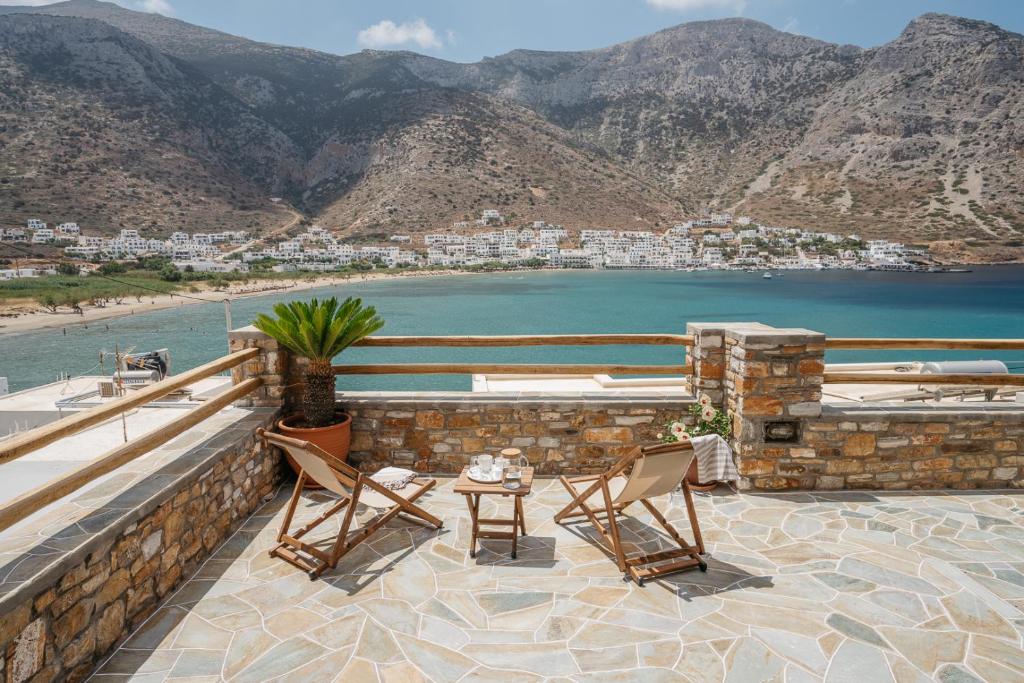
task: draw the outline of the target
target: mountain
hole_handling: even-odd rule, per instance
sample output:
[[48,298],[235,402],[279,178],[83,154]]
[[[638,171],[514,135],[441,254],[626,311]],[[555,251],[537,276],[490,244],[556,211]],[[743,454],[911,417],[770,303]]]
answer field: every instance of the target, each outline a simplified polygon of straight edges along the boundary
[[[685,24],[612,47],[576,52],[515,51],[473,64],[458,64],[409,52],[366,51],[346,56],[266,44],[93,0],[74,0],[37,8],[0,8],[0,57],[31,89],[0,100],[0,115],[11,124],[39,123],[40,101],[104,102],[105,119],[118,120],[118,79],[73,79],[23,44],[14,50],[10,38],[32,21],[65,21],[48,39],[84,67],[152,76],[134,62],[164,64],[178,75],[175,87],[154,80],[163,96],[137,103],[130,136],[108,131],[109,145],[94,145],[95,163],[141,184],[147,176],[139,167],[157,161],[155,147],[137,160],[123,157],[143,127],[161,122],[162,142],[209,177],[203,200],[224,210],[228,220],[252,205],[265,212],[269,195],[282,196],[298,211],[356,235],[439,228],[483,208],[576,226],[655,227],[708,207],[748,213],[766,221],[941,244],[946,253],[998,260],[1023,253],[1024,219],[1019,162],[1024,146],[1020,120],[1024,55],[1024,37],[983,22],[931,14],[915,19],[895,41],[869,50],[788,34],[751,20],[733,19]],[[65,109],[33,127],[35,149],[4,147],[2,161],[13,171],[44,157],[61,159],[59,127],[85,115]],[[75,37],[76,26],[103,24],[130,50],[117,65]],[[0,185],[23,205],[0,220],[32,210],[38,195],[9,187],[46,187],[45,176]],[[196,207],[196,190],[172,185],[164,196],[187,213]],[[130,196],[106,200],[118,216],[131,216]],[[149,219],[170,226],[181,214],[160,215],[160,204]],[[236,137],[248,126],[260,137],[247,145]]]
[[21,224],[26,216],[50,215],[112,230],[127,227],[201,230],[234,227],[254,229],[279,225],[279,211],[267,199],[267,192],[286,192],[301,159],[293,143],[187,64],[168,57],[147,44],[100,21],[34,16],[0,17],[0,169],[0,221]]
[[828,219],[833,225],[874,235],[887,228],[914,241],[967,240],[968,246],[997,260],[1021,245],[1024,229],[1020,160],[1024,146],[1024,38],[987,23],[929,13],[913,21],[896,40],[861,55],[855,75],[831,90],[797,143],[769,167],[753,186],[763,192],[748,192],[741,206],[757,215],[778,221]]

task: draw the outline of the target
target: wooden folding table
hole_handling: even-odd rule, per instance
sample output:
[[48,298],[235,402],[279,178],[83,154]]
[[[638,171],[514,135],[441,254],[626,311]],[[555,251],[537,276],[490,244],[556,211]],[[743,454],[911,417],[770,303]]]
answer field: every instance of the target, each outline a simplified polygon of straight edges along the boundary
[[[526,535],[526,530],[522,499],[531,492],[534,471],[532,467],[523,467],[521,484],[518,489],[505,489],[501,483],[487,484],[474,481],[468,477],[469,466],[463,469],[454,487],[454,491],[465,496],[472,521],[472,533],[470,549],[470,556],[475,558],[477,538],[512,540],[511,557],[516,559],[517,551],[517,542],[519,534]],[[480,498],[484,495],[496,495],[504,497],[513,496],[513,512],[512,519],[492,519],[479,517]],[[493,526],[511,526],[511,531],[505,531],[480,529],[480,525]]]

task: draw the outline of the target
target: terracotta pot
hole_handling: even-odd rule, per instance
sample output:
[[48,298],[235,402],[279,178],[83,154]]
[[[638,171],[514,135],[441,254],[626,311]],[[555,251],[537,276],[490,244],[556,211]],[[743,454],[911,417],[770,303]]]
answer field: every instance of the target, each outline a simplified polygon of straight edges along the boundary
[[691,463],[685,478],[691,490],[702,491],[710,491],[717,487],[718,482],[699,482],[698,475],[698,464],[695,458]]
[[[304,427],[290,426],[303,420],[303,414],[296,414],[288,416],[280,420],[277,425],[279,432],[287,436],[313,443],[331,455],[346,463],[350,448],[351,429],[352,417],[346,413],[339,411],[334,416],[342,419],[335,424],[324,427]],[[300,469],[286,451],[285,456],[289,464],[298,476]],[[311,489],[317,489],[323,487],[308,481],[304,488]]]

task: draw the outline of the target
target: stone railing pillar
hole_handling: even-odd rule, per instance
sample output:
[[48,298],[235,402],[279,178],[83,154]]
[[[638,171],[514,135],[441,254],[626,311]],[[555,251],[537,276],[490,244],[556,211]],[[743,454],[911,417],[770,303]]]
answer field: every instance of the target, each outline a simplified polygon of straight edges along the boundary
[[821,388],[824,370],[825,335],[810,330],[726,325],[724,335],[726,364],[724,380],[725,407],[733,419],[733,444],[741,477],[740,486],[747,489],[813,488],[819,470],[816,451],[802,443],[803,423],[821,416]]
[[772,329],[762,324],[751,322],[727,323],[709,323],[695,322],[687,324],[687,334],[694,336],[694,344],[691,351],[691,363],[693,367],[691,385],[696,396],[707,395],[716,407],[725,408],[724,380],[727,363],[725,341],[726,328],[733,329]]
[[257,348],[261,351],[259,355],[232,369],[232,379],[235,384],[253,377],[262,377],[264,381],[262,386],[256,391],[237,401],[235,405],[247,407],[271,407],[284,408],[290,401],[288,387],[292,384],[286,380],[291,374],[289,353],[280,347],[278,342],[253,326],[249,326],[232,330],[228,333],[229,351],[234,352],[248,348]]
[[691,348],[691,363],[693,370],[691,385],[696,396],[705,395],[709,397],[715,406],[721,408],[724,404],[723,384],[725,371],[724,323],[687,323],[687,334],[693,336],[695,342]]

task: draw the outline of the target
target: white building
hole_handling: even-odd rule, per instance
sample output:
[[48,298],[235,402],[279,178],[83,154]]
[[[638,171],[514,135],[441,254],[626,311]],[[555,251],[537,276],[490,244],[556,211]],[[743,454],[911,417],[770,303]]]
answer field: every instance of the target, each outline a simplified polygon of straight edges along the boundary
[[35,244],[49,243],[55,241],[55,235],[54,230],[47,228],[41,228],[35,230],[32,236],[32,243]]
[[174,266],[180,270],[184,270],[190,267],[194,272],[209,273],[244,272],[249,272],[249,265],[243,262],[237,261],[190,260],[184,261],[175,261]]

